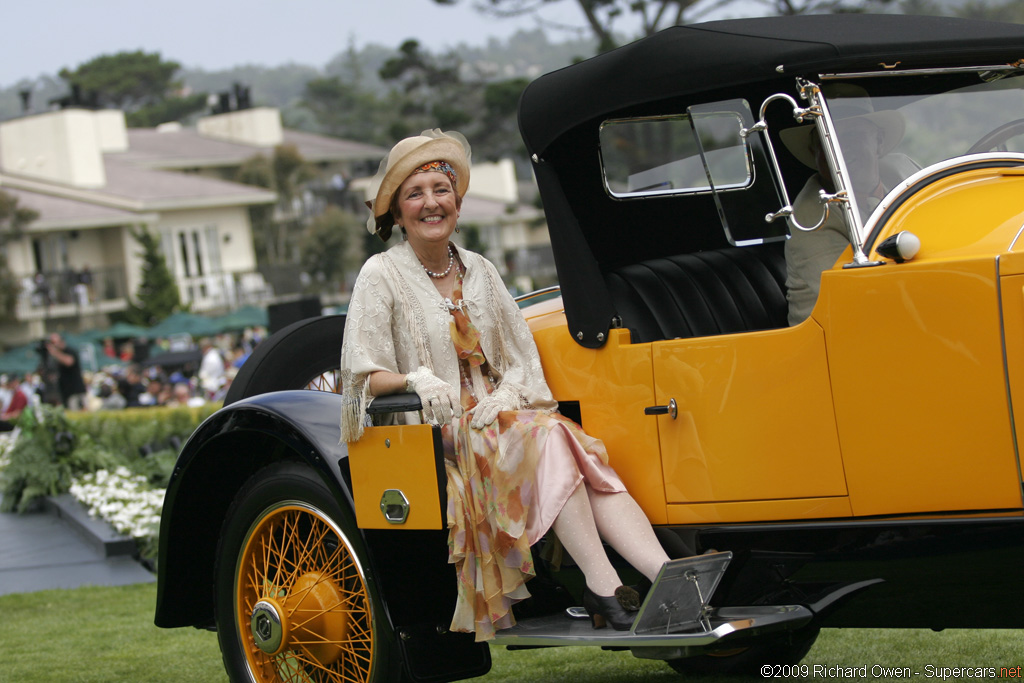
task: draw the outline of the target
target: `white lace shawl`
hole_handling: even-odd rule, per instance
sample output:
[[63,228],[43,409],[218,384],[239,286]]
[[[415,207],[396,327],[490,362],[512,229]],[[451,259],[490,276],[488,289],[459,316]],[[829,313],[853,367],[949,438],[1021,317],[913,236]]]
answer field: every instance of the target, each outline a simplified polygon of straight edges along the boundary
[[[368,396],[368,375],[376,370],[404,374],[423,366],[454,387],[460,386],[458,361],[450,334],[448,306],[428,277],[408,243],[404,242],[383,253],[372,256],[361,269],[351,295],[341,351],[340,371],[343,393],[341,424],[341,439],[347,441],[359,440],[366,422],[366,408],[372,397]],[[466,269],[463,282],[463,304],[481,334],[481,347],[501,386],[511,387],[522,396],[523,404],[533,409],[549,411],[557,407],[544,378],[539,355],[531,333],[518,307],[504,286],[493,264],[480,255],[457,247],[459,256]],[[406,413],[399,419],[408,425],[421,422],[418,413]]]

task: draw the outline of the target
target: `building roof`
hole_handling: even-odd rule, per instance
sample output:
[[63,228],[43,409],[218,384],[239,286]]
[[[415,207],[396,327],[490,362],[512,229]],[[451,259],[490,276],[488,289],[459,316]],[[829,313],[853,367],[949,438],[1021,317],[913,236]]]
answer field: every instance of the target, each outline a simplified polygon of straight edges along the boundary
[[[25,192],[23,205],[40,213],[36,226],[50,225],[54,228],[65,228],[73,226],[61,220],[76,221],[78,215],[110,216],[113,222],[100,222],[93,227],[141,221],[140,212],[273,203],[277,197],[274,192],[261,188],[201,176],[142,168],[106,159],[106,184],[100,189],[77,188],[10,174],[0,176],[0,190]],[[120,211],[131,220],[117,220],[117,213],[108,213],[111,209]],[[84,207],[89,205],[96,207],[87,211]],[[62,199],[69,203],[58,202]]]
[[106,163],[107,186],[95,193],[133,202],[137,210],[152,210],[219,205],[242,205],[274,202],[276,196],[274,192],[261,188],[192,174],[143,168],[108,156]]
[[[271,155],[274,146],[251,145],[205,137],[192,128],[156,128],[128,129],[129,151],[109,155],[109,158],[152,168],[177,169],[232,166],[238,165],[257,154]],[[388,150],[372,145],[292,130],[284,130],[282,143],[294,145],[303,158],[311,162],[380,160]]]
[[69,198],[12,187],[8,183],[10,177],[0,175],[0,190],[16,198],[20,206],[33,209],[39,213],[40,217],[31,223],[28,228],[29,232],[56,228],[65,229],[80,229],[115,226],[156,220],[156,214],[144,214]]
[[[0,174],[0,184],[6,190],[18,192],[24,206],[35,209],[41,214],[34,228],[53,229],[95,226],[154,220],[154,215],[142,219],[137,213],[219,206],[240,206],[275,202],[276,194],[269,190],[201,175],[179,172],[184,170],[238,166],[256,154],[273,154],[273,145],[248,144],[201,135],[196,129],[173,124],[157,128],[123,129],[127,140],[127,150],[103,153],[104,187],[92,189],[10,173]],[[313,163],[378,161],[387,152],[382,147],[292,130],[281,130],[282,143],[294,145],[303,158]]]

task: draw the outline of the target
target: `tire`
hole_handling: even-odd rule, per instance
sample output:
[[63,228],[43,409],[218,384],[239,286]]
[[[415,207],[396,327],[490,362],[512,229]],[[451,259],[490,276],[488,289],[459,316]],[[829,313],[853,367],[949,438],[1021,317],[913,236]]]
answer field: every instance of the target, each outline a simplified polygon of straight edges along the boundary
[[717,651],[698,656],[666,661],[678,674],[691,675],[760,676],[761,667],[766,664],[795,664],[802,660],[810,650],[818,636],[820,628],[812,626],[790,633],[760,637],[753,645]]
[[341,344],[345,322],[345,315],[330,315],[300,320],[278,331],[259,344],[237,373],[224,399],[225,406],[247,397],[274,391],[301,389],[311,389],[334,392],[341,391],[336,374],[340,361]]
[[403,665],[373,580],[367,582],[368,560],[350,513],[344,511],[315,471],[296,463],[279,461],[254,474],[237,494],[224,522],[217,552],[215,607],[218,636],[224,664],[232,681],[248,683],[295,681],[343,681],[355,683],[389,683],[403,680]]

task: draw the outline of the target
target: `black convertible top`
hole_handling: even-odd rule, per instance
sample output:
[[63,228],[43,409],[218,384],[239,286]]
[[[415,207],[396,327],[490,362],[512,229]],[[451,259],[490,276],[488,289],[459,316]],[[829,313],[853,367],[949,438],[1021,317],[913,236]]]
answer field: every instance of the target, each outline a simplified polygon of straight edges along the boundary
[[727,20],[669,28],[650,37],[534,80],[523,93],[519,111],[521,132],[529,152],[541,155],[560,134],[589,118],[656,99],[768,80],[783,74],[792,75],[840,70],[875,71],[898,62],[898,69],[941,66],[1003,64],[1024,59],[1024,25],[927,16],[851,14],[831,14]]
[[[603,345],[610,325],[621,317],[607,287],[606,278],[618,269],[660,257],[729,247],[714,200],[708,193],[625,200],[611,196],[604,188],[598,134],[603,121],[615,117],[654,116],[683,112],[690,104],[740,98],[750,102],[755,111],[764,98],[777,91],[795,94],[796,76],[817,80],[820,74],[895,72],[923,68],[1024,66],[1024,25],[929,16],[838,14],[727,20],[671,28],[613,51],[537,78],[523,91],[519,107],[519,126],[528,151],[535,156],[534,170],[543,201],[570,334],[583,346],[594,348]],[[784,153],[781,168],[796,188],[810,170]],[[769,114],[769,127],[793,125],[792,116],[780,108]],[[908,87],[901,79],[890,79],[896,88]]]

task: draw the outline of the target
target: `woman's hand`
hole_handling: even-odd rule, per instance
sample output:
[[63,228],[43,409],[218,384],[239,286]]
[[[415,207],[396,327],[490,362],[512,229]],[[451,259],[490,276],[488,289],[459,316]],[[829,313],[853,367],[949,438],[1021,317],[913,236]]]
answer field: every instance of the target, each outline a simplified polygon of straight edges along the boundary
[[524,402],[520,393],[503,384],[494,391],[484,398],[473,408],[469,411],[473,416],[471,427],[477,429],[483,428],[494,422],[500,412],[518,410],[524,408]]
[[408,374],[405,381],[407,389],[416,393],[420,398],[425,419],[432,424],[440,425],[449,424],[455,418],[461,417],[462,410],[459,390],[437,377],[427,367],[420,367],[414,372]]

